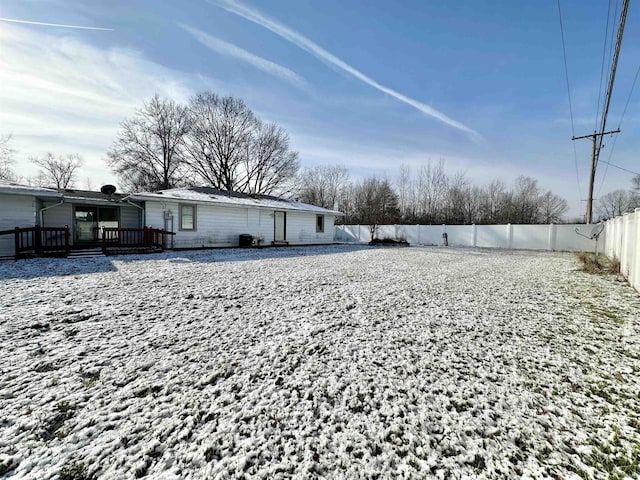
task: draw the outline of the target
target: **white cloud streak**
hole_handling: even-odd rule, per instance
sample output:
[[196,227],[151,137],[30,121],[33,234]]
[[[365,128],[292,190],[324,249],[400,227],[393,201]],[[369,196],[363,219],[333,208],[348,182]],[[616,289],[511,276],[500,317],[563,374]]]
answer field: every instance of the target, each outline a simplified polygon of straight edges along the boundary
[[211,50],[220,54],[243,61],[268,74],[286,81],[303,90],[308,87],[307,82],[300,76],[291,70],[278,64],[251,53],[235,45],[215,37],[189,25],[179,24],[180,27],[187,32],[199,42]]
[[76,29],[92,30],[105,31],[113,31],[113,29],[109,28],[94,27],[74,25],[64,24],[49,23],[32,21],[13,19],[0,17],[0,21],[23,24],[43,26],[56,27]]
[[206,0],[210,3],[242,17],[267,29],[278,35],[323,61],[335,66],[374,88],[400,101],[413,107],[421,112],[457,129],[469,134],[476,140],[482,140],[481,134],[428,105],[411,98],[390,88],[382,85],[321,47],[303,35],[253,9],[233,0]]

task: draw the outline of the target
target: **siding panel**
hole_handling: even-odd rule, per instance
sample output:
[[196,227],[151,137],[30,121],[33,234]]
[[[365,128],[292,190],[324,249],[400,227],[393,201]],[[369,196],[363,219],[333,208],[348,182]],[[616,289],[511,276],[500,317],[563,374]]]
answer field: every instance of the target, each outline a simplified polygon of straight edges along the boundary
[[[34,196],[26,196],[6,195],[0,194],[0,230],[9,230],[18,227],[32,227],[36,225],[37,202]],[[14,235],[0,235],[0,256],[15,256]]]
[[135,207],[131,206],[120,206],[120,228],[140,228],[140,214],[141,210]]

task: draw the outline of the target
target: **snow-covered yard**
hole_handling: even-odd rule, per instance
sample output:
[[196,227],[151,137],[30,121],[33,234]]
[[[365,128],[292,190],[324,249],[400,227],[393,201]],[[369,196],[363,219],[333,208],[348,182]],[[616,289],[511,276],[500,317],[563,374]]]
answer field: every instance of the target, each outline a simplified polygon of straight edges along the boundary
[[269,478],[554,478],[640,478],[640,299],[633,289],[612,277],[593,276],[580,272],[573,254],[413,248],[327,247],[183,252],[86,260],[41,259],[0,263],[0,474],[13,478]]

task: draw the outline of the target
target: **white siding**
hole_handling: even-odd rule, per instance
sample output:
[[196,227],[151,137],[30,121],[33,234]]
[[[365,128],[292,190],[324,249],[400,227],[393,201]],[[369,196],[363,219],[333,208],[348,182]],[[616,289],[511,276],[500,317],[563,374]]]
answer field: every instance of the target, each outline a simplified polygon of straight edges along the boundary
[[289,243],[293,245],[300,244],[325,244],[333,242],[334,234],[334,215],[324,215],[324,232],[316,232],[316,222],[317,214],[314,212],[302,212],[288,211],[286,217],[286,238]]
[[[32,227],[36,225],[36,221],[37,203],[35,197],[31,196],[6,195],[0,194],[0,231],[13,229],[16,227]],[[0,235],[0,257],[5,256],[13,256],[15,253],[14,235]]]
[[[197,204],[196,215],[196,231],[179,231],[179,202],[155,202],[147,201],[145,207],[146,225],[155,228],[165,228],[164,211],[171,211],[173,216],[174,246],[178,248],[223,247],[238,246],[240,234],[249,234],[263,239],[263,245],[270,245],[274,238],[274,211],[243,206],[239,207],[225,207],[201,204]],[[286,239],[291,244],[332,243],[334,234],[334,215],[325,215],[325,227],[323,233],[315,233],[316,213],[311,213],[287,211],[286,220]],[[171,229],[171,224],[167,223],[166,227]]]
[[133,206],[120,206],[120,221],[119,226],[122,228],[141,228],[140,221],[141,210]]

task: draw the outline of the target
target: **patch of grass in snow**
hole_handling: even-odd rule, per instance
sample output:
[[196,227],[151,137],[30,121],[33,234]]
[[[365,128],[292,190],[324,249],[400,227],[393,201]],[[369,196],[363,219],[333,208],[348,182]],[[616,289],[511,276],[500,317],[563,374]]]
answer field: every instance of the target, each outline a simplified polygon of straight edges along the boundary
[[595,305],[590,302],[581,302],[590,310],[593,319],[598,320],[612,320],[616,325],[621,326],[624,324],[624,320],[618,316],[616,312],[609,308],[599,305]]
[[594,452],[582,459],[590,466],[599,471],[608,473],[608,479],[617,480],[622,480],[632,475],[637,475],[640,471],[640,443],[632,444],[630,450],[626,448],[621,439],[621,432],[617,427],[613,426],[613,435],[610,441],[599,438],[592,438],[591,442],[594,447]]
[[[592,478],[588,473],[588,472],[581,468],[577,466],[570,464],[569,465],[565,465],[566,470],[574,473],[584,480],[592,480]],[[558,476],[558,478],[563,478],[559,476]]]
[[88,474],[86,466],[82,463],[75,463],[71,465],[66,465],[62,467],[58,473],[60,480],[92,480],[94,477]]
[[60,439],[64,437],[65,433],[60,430],[66,420],[72,418],[75,414],[75,406],[71,405],[68,401],[62,401],[57,403],[54,410],[55,414],[45,425],[41,434],[41,438],[46,441],[55,437]]
[[620,261],[615,257],[611,259],[603,255],[600,255],[596,258],[594,253],[584,252],[581,252],[576,255],[580,262],[582,271],[592,274],[601,274],[620,275]]

